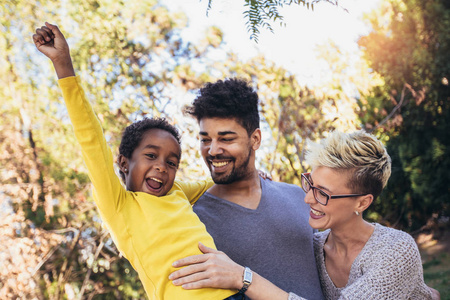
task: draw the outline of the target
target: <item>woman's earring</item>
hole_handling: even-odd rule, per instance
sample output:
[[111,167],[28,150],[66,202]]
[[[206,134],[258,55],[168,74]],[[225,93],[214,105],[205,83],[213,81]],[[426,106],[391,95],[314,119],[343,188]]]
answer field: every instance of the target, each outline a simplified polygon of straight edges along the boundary
[[355,211],[355,213],[358,217],[360,213],[357,211]]
[[126,168],[124,168],[124,172],[127,173],[128,171],[128,169]]

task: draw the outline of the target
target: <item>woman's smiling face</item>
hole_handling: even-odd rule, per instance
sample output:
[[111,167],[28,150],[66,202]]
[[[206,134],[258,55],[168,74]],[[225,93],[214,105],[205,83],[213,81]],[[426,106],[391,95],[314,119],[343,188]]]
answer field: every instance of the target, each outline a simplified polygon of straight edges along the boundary
[[[329,200],[327,205],[325,206],[317,202],[313,194],[313,188],[305,195],[305,202],[311,206],[309,222],[310,226],[316,229],[332,229],[340,226],[354,219],[356,216],[354,212],[358,205],[357,197],[349,197]],[[354,194],[354,191],[350,190],[347,186],[348,181],[351,171],[340,171],[326,167],[317,167],[312,170],[309,180],[314,187],[319,188],[331,196],[336,195],[341,195]]]

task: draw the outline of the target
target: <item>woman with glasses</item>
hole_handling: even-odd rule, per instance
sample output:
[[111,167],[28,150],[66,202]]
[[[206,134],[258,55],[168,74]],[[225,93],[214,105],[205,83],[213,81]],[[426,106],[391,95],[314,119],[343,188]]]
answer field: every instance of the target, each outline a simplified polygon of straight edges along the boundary
[[[416,244],[411,236],[404,232],[365,221],[362,214],[381,193],[391,175],[391,160],[384,146],[373,136],[362,131],[358,131],[350,134],[334,132],[320,143],[311,146],[306,158],[313,172],[302,174],[302,187],[306,193],[305,202],[310,205],[310,216],[309,223],[314,229],[326,229],[315,234],[314,243],[317,264],[324,296],[328,299],[431,299],[432,292],[424,282],[420,255]],[[295,297],[291,295],[291,299],[301,299]]]
[[[363,213],[381,193],[391,175],[391,160],[384,146],[372,135],[359,131],[350,134],[335,131],[318,144],[311,145],[305,160],[312,167],[312,172],[301,174],[302,187],[306,193],[305,202],[310,205],[310,213],[309,224],[315,229],[324,230],[315,234],[314,244],[317,266],[325,299],[439,299],[439,293],[424,284],[421,259],[417,246],[412,237],[407,233],[363,220]],[[286,299],[295,300],[304,299],[298,295],[283,291],[255,273],[248,284],[248,269],[234,263],[224,253],[201,246],[202,251],[207,255],[186,258],[179,261],[178,266],[189,266],[172,274],[176,284],[188,289],[208,287],[240,289],[246,282],[246,295],[252,299]]]

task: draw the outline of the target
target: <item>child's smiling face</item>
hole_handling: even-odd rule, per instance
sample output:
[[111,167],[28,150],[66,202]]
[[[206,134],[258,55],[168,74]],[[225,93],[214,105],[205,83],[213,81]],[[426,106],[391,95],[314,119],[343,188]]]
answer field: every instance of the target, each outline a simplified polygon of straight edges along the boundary
[[181,150],[180,146],[174,136],[166,130],[154,128],[144,133],[141,141],[136,149],[134,150],[130,159],[121,156],[119,164],[121,169],[125,174],[125,179],[127,190],[138,192],[143,192],[157,196],[162,196],[166,195],[173,185],[180,160]]

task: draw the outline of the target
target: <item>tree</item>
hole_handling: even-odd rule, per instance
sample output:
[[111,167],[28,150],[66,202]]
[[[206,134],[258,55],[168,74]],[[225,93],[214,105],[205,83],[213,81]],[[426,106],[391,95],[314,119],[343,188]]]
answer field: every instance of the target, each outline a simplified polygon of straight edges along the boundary
[[[369,129],[375,129],[376,134],[385,136],[388,150],[393,159],[393,172],[386,191],[375,205],[374,210],[387,221],[398,226],[411,229],[417,229],[426,224],[429,217],[437,218],[450,215],[450,188],[448,184],[450,180],[450,109],[448,80],[450,73],[450,63],[447,56],[450,51],[449,35],[450,11],[447,1],[436,0],[424,2],[413,0],[391,0],[383,3],[382,7],[367,17],[373,31],[368,35],[361,38],[359,43],[373,71],[383,78],[384,84],[377,87],[363,97],[370,108],[361,117],[363,124],[371,124]],[[389,113],[389,119],[378,114],[382,109]]]
[[[244,6],[246,10],[243,12],[244,18],[246,21],[247,29],[250,34],[250,38],[258,42],[258,36],[260,32],[260,28],[266,28],[273,33],[272,22],[279,22],[280,26],[285,26],[283,15],[279,11],[280,8],[291,5],[302,5],[309,9],[313,10],[315,5],[316,4],[323,1],[338,6],[338,0],[245,0]],[[213,0],[208,0],[208,5],[207,12],[211,9]]]

